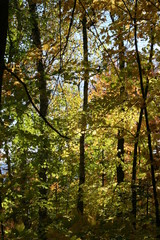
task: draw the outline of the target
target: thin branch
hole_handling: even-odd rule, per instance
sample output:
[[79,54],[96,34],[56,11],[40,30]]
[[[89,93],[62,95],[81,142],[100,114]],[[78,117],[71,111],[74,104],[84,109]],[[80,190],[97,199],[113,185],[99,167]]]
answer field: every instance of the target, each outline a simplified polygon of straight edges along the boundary
[[74,0],[74,4],[72,12],[71,17],[70,23],[67,36],[66,37],[66,43],[63,50],[62,54],[63,56],[67,47],[70,34],[74,19],[74,14],[76,7],[76,1],[78,0]]
[[128,7],[125,1],[123,0],[122,0],[124,5],[127,10],[127,12],[128,12],[131,19],[132,21],[133,19],[131,12]]
[[140,82],[141,90],[143,98],[144,100],[145,98],[145,93],[143,83],[142,71],[141,62],[139,54],[137,39],[137,0],[136,0],[135,5],[135,15],[133,21],[134,19],[134,36],[135,44],[137,59],[138,66],[139,72]]
[[[146,0],[153,5],[157,10],[160,10],[160,7],[156,6],[157,5],[150,0]],[[160,2],[159,1],[159,3],[160,3]]]
[[[109,52],[104,45],[104,44],[100,38],[99,34],[95,25],[93,21],[93,25],[92,26],[94,27],[96,34],[93,35],[98,39],[98,40],[103,47],[109,58],[115,70],[116,74],[117,75],[119,80],[120,80],[120,77],[117,69],[112,59],[112,57]],[[80,3],[86,14],[89,18],[92,22],[92,20],[90,16],[86,10],[84,5],[83,4],[81,0],[79,0]]]
[[34,103],[32,99],[25,83],[13,72],[7,67],[5,65],[5,68],[12,76],[16,78],[18,82],[22,84],[29,100],[33,107],[39,115],[50,128],[54,131],[61,137],[67,139],[68,139],[70,138],[60,133],[57,129],[52,126],[50,122],[46,119],[47,118],[43,116],[40,111]]

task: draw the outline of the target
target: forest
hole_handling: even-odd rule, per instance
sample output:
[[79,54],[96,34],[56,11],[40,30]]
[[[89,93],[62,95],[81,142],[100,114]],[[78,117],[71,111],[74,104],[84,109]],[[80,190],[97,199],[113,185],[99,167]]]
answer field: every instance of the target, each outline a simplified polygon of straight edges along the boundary
[[1,240],[127,240],[160,239],[160,82],[160,0],[0,0],[0,236]]

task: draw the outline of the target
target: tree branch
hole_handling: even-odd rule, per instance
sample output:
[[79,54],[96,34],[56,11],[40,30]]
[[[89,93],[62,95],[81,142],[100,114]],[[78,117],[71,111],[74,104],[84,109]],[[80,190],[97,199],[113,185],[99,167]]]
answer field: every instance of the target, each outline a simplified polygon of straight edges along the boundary
[[66,42],[63,50],[62,55],[64,55],[66,48],[67,47],[70,34],[73,23],[74,18],[74,14],[76,6],[76,1],[78,0],[74,0],[74,4],[71,17],[70,23],[67,36],[66,37]]
[[54,131],[61,137],[67,139],[69,139],[69,137],[62,134],[55,128],[51,125],[51,123],[46,119],[47,118],[43,116],[40,111],[34,103],[29,92],[25,83],[13,72],[8,68],[5,65],[5,68],[11,75],[17,79],[17,81],[23,85],[24,89],[29,100],[33,107],[39,115],[50,128]]

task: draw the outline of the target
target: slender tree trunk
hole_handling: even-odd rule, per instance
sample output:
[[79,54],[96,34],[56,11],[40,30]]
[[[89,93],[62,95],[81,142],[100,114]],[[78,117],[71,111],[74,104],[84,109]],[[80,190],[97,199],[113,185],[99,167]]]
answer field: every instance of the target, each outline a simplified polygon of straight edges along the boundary
[[124,181],[124,171],[121,163],[122,162],[124,162],[124,138],[122,137],[123,131],[120,131],[119,129],[118,134],[118,144],[117,151],[118,151],[117,155],[121,162],[119,164],[118,163],[117,170],[117,183],[119,184]]
[[104,159],[104,150],[102,150],[102,166],[103,170],[102,175],[102,187],[106,186],[105,185],[105,176],[106,176],[105,172]]
[[[117,183],[119,184],[124,181],[124,173],[122,165],[122,162],[124,162],[124,145],[123,130],[118,130],[118,138],[117,151],[117,155],[119,159],[119,162],[117,168]],[[120,78],[120,85],[121,83],[120,92],[120,96],[122,99],[125,89],[124,84],[124,80],[123,71],[125,66],[125,62],[124,60],[125,58],[124,45],[122,33],[123,29],[121,27],[118,31],[119,41],[118,48],[119,46],[119,60]],[[114,22],[114,15],[113,17],[110,11],[110,15],[112,22],[113,24]],[[124,111],[123,107],[122,110],[123,111]]]
[[[118,130],[118,142],[117,151],[118,151],[117,155],[120,160],[120,162],[117,167],[117,183],[119,184],[124,181],[124,171],[121,162],[124,162],[124,143],[123,130]],[[120,38],[119,49],[119,60],[120,76],[121,80],[120,85],[121,83],[120,93],[120,97],[124,97],[123,96],[125,90],[124,83],[123,71],[125,66],[124,57],[124,46],[123,39],[121,39],[122,32],[119,33]],[[123,109],[123,107],[121,111],[125,111]]]
[[160,226],[160,221],[159,210],[159,206],[157,194],[156,185],[155,174],[154,163],[153,152],[151,140],[151,132],[148,119],[148,114],[146,106],[144,109],[146,124],[146,125],[148,136],[148,145],[150,157],[151,167],[151,171],[152,181],[153,191],[155,206],[156,221],[156,225],[158,229]]
[[133,163],[132,172],[132,211],[134,218],[133,225],[135,229],[136,227],[136,207],[137,201],[136,184],[136,174],[137,158],[137,152],[139,136],[142,122],[143,113],[143,109],[142,107],[140,113],[139,117],[139,121],[137,125],[137,130],[135,138],[134,151]]
[[1,110],[2,94],[2,84],[3,80],[4,64],[4,59],[6,44],[7,37],[8,23],[8,16],[9,0],[1,0],[0,3],[0,108]]
[[[139,121],[137,125],[137,130],[135,138],[134,151],[133,161],[132,174],[132,211],[134,219],[133,221],[133,225],[136,230],[136,216],[137,212],[136,208],[137,210],[136,204],[137,206],[137,199],[136,184],[136,180],[137,164],[138,147],[138,144],[139,138],[141,127],[142,121],[144,110],[144,108],[141,108],[139,117]],[[144,96],[146,100],[148,89],[148,82],[145,89],[145,93]],[[140,161],[139,159],[139,163],[140,165]]]
[[[144,110],[144,108],[142,107],[140,112],[139,121],[137,126],[136,139],[134,147],[133,167],[132,170],[132,211],[134,218],[133,225],[135,229],[136,227],[136,206],[137,202],[136,193],[136,174],[137,158],[137,154],[138,142],[141,126]],[[149,66],[148,70],[152,69],[151,68],[153,53],[154,38],[153,34],[153,30],[151,27],[151,44],[149,60]],[[148,89],[148,85],[149,83],[147,78],[147,81],[144,94],[143,93],[143,98],[144,102],[146,101]],[[135,41],[136,47],[137,45],[136,34],[136,28],[135,30]],[[148,194],[147,196],[147,207],[148,205]],[[136,49],[136,50],[138,54],[138,48],[137,46]],[[139,60],[138,62],[138,66],[139,65],[141,64]],[[143,83],[141,88],[143,92]],[[137,59],[141,60],[139,58],[139,53]],[[141,71],[141,66],[139,66],[139,71],[140,69]],[[139,160],[139,165],[140,163],[140,158]],[[140,76],[142,77],[142,73]],[[140,148],[139,151],[140,153]],[[136,22],[135,23],[136,25]]]
[[[153,191],[155,206],[156,224],[158,230],[160,226],[159,205],[157,196],[156,183],[155,177],[154,162],[153,153],[151,139],[151,132],[148,119],[148,113],[146,105],[146,97],[147,95],[145,93],[143,79],[142,71],[141,62],[139,54],[137,39],[137,14],[138,4],[138,0],[136,0],[135,3],[135,7],[134,26],[134,31],[135,47],[136,51],[138,68],[139,72],[140,83],[142,96],[144,104],[143,105],[144,112],[146,123],[146,127],[148,135],[148,147],[150,156],[151,168],[152,181]],[[150,60],[151,62],[153,51],[153,47],[151,44],[151,49]],[[152,37],[153,39],[153,34]],[[148,86],[148,83],[147,84]],[[160,238],[160,235],[159,236]]]
[[[3,211],[2,204],[2,197],[1,193],[2,195],[1,190],[3,187],[3,179],[2,177],[0,184],[1,185],[0,188],[0,214],[2,214],[2,209]],[[4,229],[3,220],[0,221],[1,229],[1,240],[4,240],[4,234],[5,236]],[[2,175],[1,170],[0,168],[0,177]]]
[[[37,60],[37,70],[39,74],[39,82],[38,82],[40,98],[40,112],[45,118],[47,114],[47,112],[48,102],[46,81],[44,76],[45,74],[44,67],[42,59],[42,49],[40,32],[38,24],[38,17],[36,11],[36,5],[32,0],[28,0],[31,19],[32,29],[32,36],[33,42],[39,52],[39,56]],[[46,160],[48,154],[46,148],[47,140],[45,136],[44,137],[43,125],[41,130],[43,137],[42,146],[41,146],[39,163],[40,165],[39,172],[39,176],[40,180],[44,185],[47,181],[47,175],[46,170],[47,170],[44,166],[44,164]],[[39,209],[39,230],[38,228],[39,239],[46,240],[46,234],[45,230],[47,223],[47,209],[40,204]],[[43,187],[39,187],[41,188],[39,189],[42,202],[47,200],[47,189]]]
[[88,40],[87,35],[86,20],[86,16],[85,14],[82,21],[83,33],[83,50],[84,58],[84,79],[83,106],[82,125],[81,129],[80,146],[80,157],[79,176],[79,184],[78,201],[77,208],[79,212],[83,215],[84,210],[83,193],[83,188],[82,190],[83,185],[85,182],[85,140],[86,122],[86,117],[85,115],[87,110],[88,100],[88,84],[89,80],[88,61]]
[[10,181],[12,180],[11,167],[11,160],[9,154],[7,143],[7,140],[5,143],[5,149],[7,161],[8,170],[8,174]]
[[[9,0],[1,0],[0,3],[0,109],[1,111],[2,103],[2,86],[3,82],[4,64],[4,59],[6,44],[7,37],[8,23],[8,16]],[[1,221],[0,223],[1,227],[1,239],[4,240],[4,228],[2,220]],[[0,213],[2,213],[2,194],[0,190]],[[1,174],[1,168],[0,170],[0,176]],[[3,182],[2,183],[3,185]]]

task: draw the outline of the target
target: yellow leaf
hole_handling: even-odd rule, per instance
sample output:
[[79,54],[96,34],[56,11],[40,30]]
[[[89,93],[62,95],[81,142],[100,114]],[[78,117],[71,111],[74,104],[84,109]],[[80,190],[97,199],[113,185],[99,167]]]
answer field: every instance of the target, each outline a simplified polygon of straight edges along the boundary
[[49,48],[50,47],[49,44],[47,44],[47,43],[43,45],[42,49],[45,51],[47,51]]

